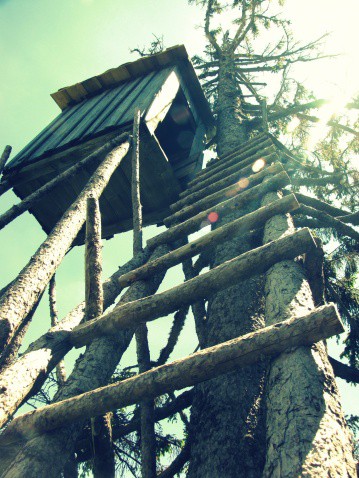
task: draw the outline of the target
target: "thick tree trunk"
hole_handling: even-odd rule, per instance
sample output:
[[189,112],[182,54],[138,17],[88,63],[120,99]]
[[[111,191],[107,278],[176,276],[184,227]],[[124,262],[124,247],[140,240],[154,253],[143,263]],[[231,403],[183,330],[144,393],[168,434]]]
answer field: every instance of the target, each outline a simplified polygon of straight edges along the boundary
[[[24,444],[20,451],[12,449],[2,449],[2,460],[0,466],[0,471],[4,477],[33,478],[59,478],[62,469],[74,450],[75,444],[82,431],[83,423],[79,422],[33,439]],[[130,329],[119,333],[110,338],[102,338],[94,340],[86,350],[85,354],[81,355],[77,361],[74,369],[63,387],[55,396],[54,401],[56,402],[93,389],[106,385],[109,381],[117,365],[132,339],[134,331]],[[164,273],[147,282],[138,282],[131,287],[120,300],[119,305],[154,293],[161,281]],[[167,246],[160,246],[153,254],[152,259],[168,251]]]
[[51,277],[59,265],[85,221],[86,213],[86,200],[89,195],[99,197],[106,186],[113,173],[126,155],[129,148],[129,142],[127,141],[107,155],[103,162],[96,170],[79,196],[62,217],[28,263],[9,287],[0,299],[0,348],[7,346],[24,318],[28,314],[47,285]]
[[[264,441],[264,423],[261,409],[264,375],[264,367],[260,362],[195,387],[195,396],[192,408],[190,433],[192,438],[188,478],[211,478],[215,476],[224,476],[228,478],[258,478],[262,472],[265,454]],[[207,319],[204,326],[205,330],[206,346],[217,344],[263,327],[263,279],[257,275],[214,295],[209,302]],[[218,150],[219,155],[224,155],[248,139],[246,130],[240,125],[236,108],[238,92],[230,57],[220,63],[218,85],[218,109],[217,128]],[[216,248],[213,267],[251,249],[256,245],[237,235],[230,241]],[[252,211],[258,207],[258,202],[253,202],[241,207],[239,211],[228,215],[219,223],[223,224]]]
[[[327,477],[356,477],[349,435],[340,405],[340,399],[324,343],[320,342],[311,347],[300,347],[282,354],[271,362],[266,389],[267,423],[267,447],[266,462],[263,476],[267,478]],[[266,279],[266,321],[268,325],[287,319],[292,316],[303,315],[314,309],[312,294],[302,266],[299,262],[285,261],[276,264],[268,271]],[[280,215],[272,217],[265,225],[264,243],[293,232],[294,228],[290,216]],[[264,205],[278,199],[278,194],[270,193],[263,200]]]

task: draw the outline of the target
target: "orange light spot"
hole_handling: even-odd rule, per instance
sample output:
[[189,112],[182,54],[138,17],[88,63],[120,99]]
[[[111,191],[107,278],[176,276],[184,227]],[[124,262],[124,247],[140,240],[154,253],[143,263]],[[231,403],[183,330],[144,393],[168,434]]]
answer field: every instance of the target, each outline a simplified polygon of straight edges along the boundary
[[215,212],[213,211],[208,214],[208,220],[211,222],[209,223],[214,223],[218,221],[219,215]]
[[237,183],[240,189],[244,189],[248,187],[249,183],[249,180],[246,178],[242,178],[237,182],[239,183]]
[[252,169],[255,173],[260,171],[265,167],[266,163],[266,161],[262,158],[261,158],[257,160],[253,163]]

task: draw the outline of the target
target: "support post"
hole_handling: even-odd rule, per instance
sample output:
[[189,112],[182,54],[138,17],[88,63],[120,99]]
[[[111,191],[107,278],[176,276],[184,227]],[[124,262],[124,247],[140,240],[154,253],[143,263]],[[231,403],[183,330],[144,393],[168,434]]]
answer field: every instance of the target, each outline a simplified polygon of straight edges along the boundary
[[[98,198],[90,197],[87,200],[85,251],[85,320],[90,320],[99,316],[103,313],[103,291],[101,279],[102,272],[101,235],[101,216]],[[111,413],[109,412],[104,415],[91,418],[91,426],[94,450],[93,469],[94,478],[114,478],[115,474],[115,458],[112,441]]]
[[[133,230],[133,255],[135,256],[142,251],[143,246],[142,241],[142,212],[140,188],[140,156],[139,158],[140,125],[141,113],[139,108],[135,108],[133,127],[132,166],[131,192],[132,200]],[[154,423],[154,402],[151,400],[145,400],[140,403],[141,431],[141,474],[142,478],[156,478],[156,447]],[[140,374],[148,371],[151,367],[150,354],[148,340],[148,332],[146,323],[140,324],[135,333],[138,365]]]

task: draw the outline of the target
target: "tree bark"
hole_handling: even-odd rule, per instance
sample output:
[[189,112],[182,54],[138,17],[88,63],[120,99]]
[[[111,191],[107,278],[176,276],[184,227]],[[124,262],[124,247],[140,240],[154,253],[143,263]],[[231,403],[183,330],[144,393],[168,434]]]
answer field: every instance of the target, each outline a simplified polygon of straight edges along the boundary
[[99,197],[106,186],[111,176],[128,152],[130,142],[126,141],[107,155],[105,159],[97,169],[77,199],[69,208],[37,251],[15,280],[0,299],[0,346],[5,348],[10,342],[12,337],[43,291],[68,250],[84,222],[86,214],[86,200],[89,195]]
[[303,229],[292,234],[238,256],[219,265],[213,269],[180,285],[166,291],[122,306],[94,320],[80,325],[73,329],[70,335],[70,340],[76,347],[80,347],[103,335],[117,334],[119,329],[136,327],[143,322],[154,320],[175,311],[184,306],[209,297],[214,293],[228,288],[236,281],[243,280],[265,271],[280,260],[293,259],[316,245],[308,229]]
[[[76,442],[81,434],[84,423],[83,420],[68,426],[33,439],[23,444],[21,451],[18,446],[1,448],[2,460],[0,464],[0,472],[4,476],[34,478],[58,478],[63,467],[73,453]],[[54,397],[54,402],[60,401],[102,386],[108,383],[117,365],[128,346],[134,334],[133,328],[109,337],[94,340],[83,355],[79,357],[71,374],[63,387]],[[126,292],[120,300],[119,305],[154,293],[161,281],[164,274],[160,274],[149,281],[136,283]],[[152,259],[168,251],[167,246],[161,246],[154,251]],[[104,413],[102,411],[91,413],[90,417]],[[4,431],[0,441],[6,436]]]
[[10,444],[24,438],[30,439],[50,431],[64,426],[116,408],[122,408],[139,402],[144,399],[152,398],[173,391],[188,387],[232,371],[237,368],[256,363],[269,356],[277,355],[286,350],[299,345],[309,345],[342,332],[344,329],[336,308],[332,303],[321,307],[303,316],[292,318],[266,327],[195,353],[166,365],[161,366],[136,376],[65,399],[24,414],[14,419],[0,439],[1,444]]
[[[295,478],[299,476],[312,477],[324,476],[341,477],[355,477],[355,471],[349,435],[340,406],[340,401],[332,370],[328,360],[325,344],[320,342],[311,347],[301,347],[289,350],[273,359],[270,365],[266,390],[267,422],[267,448],[266,461],[263,477]],[[301,263],[292,261],[277,262],[267,273],[266,282],[266,324],[273,324],[291,317],[308,314],[314,307],[312,295]],[[270,219],[265,226],[264,243],[292,233],[294,229],[290,216],[278,215]],[[278,194],[270,193],[263,200],[264,206],[278,198]]]
[[[68,339],[68,333],[84,319],[85,304],[83,301],[70,312],[66,316],[57,326],[53,327],[46,333],[29,346],[27,350],[13,363],[5,368],[0,375],[0,427],[2,427],[24,401],[35,395],[42,385],[51,371],[72,347]],[[148,259],[150,253],[146,249],[144,252],[124,265],[103,283],[104,297],[104,307],[106,308],[112,305],[122,289],[118,286],[118,279],[121,275],[142,264]]]

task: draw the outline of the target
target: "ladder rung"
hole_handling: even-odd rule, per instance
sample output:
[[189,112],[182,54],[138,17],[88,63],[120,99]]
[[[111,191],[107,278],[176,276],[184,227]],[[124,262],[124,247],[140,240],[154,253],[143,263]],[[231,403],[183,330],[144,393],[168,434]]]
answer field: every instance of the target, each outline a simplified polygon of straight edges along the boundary
[[307,346],[340,333],[344,330],[336,308],[332,303],[318,308],[304,316],[292,318],[257,330],[242,336],[200,351],[183,358],[122,381],[81,394],[63,401],[48,405],[15,418],[0,438],[1,444],[5,446],[17,441],[20,437],[28,439],[40,434],[78,421],[101,415],[109,411],[138,403],[145,399],[154,398],[169,392],[189,387],[232,371],[239,367],[251,365],[266,357],[277,355],[292,347]]
[[170,225],[176,222],[182,221],[198,213],[202,210],[213,206],[227,197],[244,194],[244,192],[250,192],[250,188],[257,184],[259,182],[265,177],[271,174],[276,174],[285,170],[280,162],[276,162],[260,172],[252,175],[244,179],[242,183],[237,182],[219,191],[209,195],[193,204],[186,207],[166,218],[163,221],[166,226]]
[[197,239],[153,261],[148,262],[142,266],[125,274],[118,279],[119,285],[123,288],[128,286],[137,281],[146,279],[156,274],[157,272],[166,270],[182,262],[186,259],[193,257],[209,247],[215,246],[227,240],[236,234],[240,235],[257,228],[262,227],[265,222],[275,215],[280,214],[284,214],[299,208],[300,206],[294,194],[290,194],[259,209],[220,227]]
[[[252,164],[240,170],[238,170],[229,175],[227,171],[224,171],[219,180],[213,179],[213,182],[206,185],[202,188],[189,194],[187,197],[179,200],[170,207],[171,211],[176,212],[178,211],[189,203],[193,203],[209,195],[210,194],[221,190],[232,184],[238,183],[238,181],[245,179],[247,175],[253,173]],[[274,162],[279,162],[279,158],[275,151],[273,153],[263,157],[263,165],[260,170],[261,172]]]
[[207,298],[211,295],[251,276],[262,273],[278,262],[285,260],[291,260],[316,246],[315,242],[308,228],[304,228],[296,232],[245,253],[231,260],[225,262],[211,270],[167,291],[125,304],[98,318],[84,323],[73,329],[69,336],[71,343],[77,348],[92,342],[97,337],[115,334],[122,328],[135,328],[143,322],[155,320],[177,310],[185,305],[189,305],[201,299]]
[[170,228],[147,241],[147,246],[152,249],[161,244],[171,243],[188,235],[198,230],[205,225],[209,224],[208,215],[214,211],[221,218],[233,210],[242,207],[250,201],[258,199],[265,193],[282,188],[290,184],[290,179],[286,171],[282,172],[270,178],[266,181],[258,185],[243,193],[225,201],[220,202],[212,207],[205,210],[185,221]]

